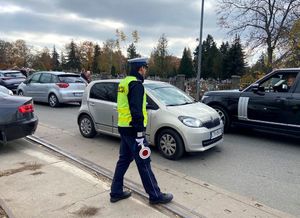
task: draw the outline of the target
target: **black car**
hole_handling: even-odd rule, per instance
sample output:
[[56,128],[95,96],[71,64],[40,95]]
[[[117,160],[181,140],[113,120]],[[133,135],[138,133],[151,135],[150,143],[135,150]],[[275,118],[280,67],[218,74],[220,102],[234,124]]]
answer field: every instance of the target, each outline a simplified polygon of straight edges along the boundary
[[300,68],[290,68],[288,69],[281,69],[275,70],[262,78],[245,89],[241,91],[237,90],[215,91],[211,91],[204,93],[201,101],[217,110],[221,117],[224,123],[224,129],[226,132],[230,128],[231,124],[235,124],[270,131],[268,130],[274,131],[277,133],[290,134],[298,136],[300,135]]
[[23,82],[26,78],[20,71],[14,70],[0,70],[0,85],[1,85],[13,91],[16,91],[19,84]]
[[0,92],[0,141],[2,144],[15,139],[21,138],[34,133],[38,124],[38,120],[34,113],[34,108],[32,98],[28,97],[13,96]]

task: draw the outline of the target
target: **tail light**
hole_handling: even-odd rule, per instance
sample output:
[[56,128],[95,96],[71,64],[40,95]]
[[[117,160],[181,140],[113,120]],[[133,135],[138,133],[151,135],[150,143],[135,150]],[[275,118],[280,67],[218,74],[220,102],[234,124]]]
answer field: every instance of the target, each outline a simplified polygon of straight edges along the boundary
[[67,83],[56,83],[56,85],[60,88],[65,88],[69,87],[69,84]]
[[23,105],[18,108],[18,111],[23,114],[27,113],[31,113],[34,112],[34,108],[32,103],[27,104]]

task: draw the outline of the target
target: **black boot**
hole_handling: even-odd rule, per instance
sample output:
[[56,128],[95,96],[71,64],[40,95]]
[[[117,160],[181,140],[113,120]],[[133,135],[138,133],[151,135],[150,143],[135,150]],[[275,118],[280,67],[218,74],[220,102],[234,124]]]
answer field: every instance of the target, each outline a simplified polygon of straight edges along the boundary
[[122,200],[130,197],[131,196],[131,192],[129,191],[124,191],[122,195],[118,196],[117,196],[112,197],[111,195],[110,202],[113,203],[114,203],[120,200]]
[[171,200],[172,202],[173,196],[171,193],[162,193],[162,195],[159,199],[153,200],[148,201],[151,203],[149,204],[160,204],[158,203],[162,204],[165,204],[170,202]]

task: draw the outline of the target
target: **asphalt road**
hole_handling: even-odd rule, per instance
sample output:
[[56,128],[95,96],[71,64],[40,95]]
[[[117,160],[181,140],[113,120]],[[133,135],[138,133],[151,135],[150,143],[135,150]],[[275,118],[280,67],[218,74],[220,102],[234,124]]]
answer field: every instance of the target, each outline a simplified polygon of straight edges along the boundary
[[[163,158],[157,152],[153,152],[152,159],[154,162],[163,166],[186,174],[240,195],[248,197],[263,203],[269,206],[292,214],[300,218],[300,146],[299,139],[292,139],[274,134],[270,134],[246,130],[234,130],[230,134],[226,134],[222,145],[201,153],[186,154],[180,161],[170,161]],[[38,115],[40,122],[79,134],[78,128],[76,120],[79,107],[76,105],[64,105],[58,108],[50,108],[49,106],[41,104],[36,104],[36,114]],[[112,142],[118,146],[118,140],[111,138]]]

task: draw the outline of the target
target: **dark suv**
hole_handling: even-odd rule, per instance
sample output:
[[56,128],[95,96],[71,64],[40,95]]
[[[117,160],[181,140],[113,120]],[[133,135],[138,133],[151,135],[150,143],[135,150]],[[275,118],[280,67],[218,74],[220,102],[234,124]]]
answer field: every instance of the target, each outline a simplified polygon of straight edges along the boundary
[[235,90],[215,91],[206,92],[202,98],[202,102],[214,108],[219,114],[223,120],[225,131],[229,129],[232,124],[241,125],[257,129],[268,130],[278,133],[284,133],[291,134],[296,136],[300,136],[300,68],[288,68],[275,70],[254,83],[242,91]]
[[20,71],[14,70],[0,70],[0,85],[4,86],[9,89],[13,91],[16,91],[19,84],[23,82],[26,78]]

